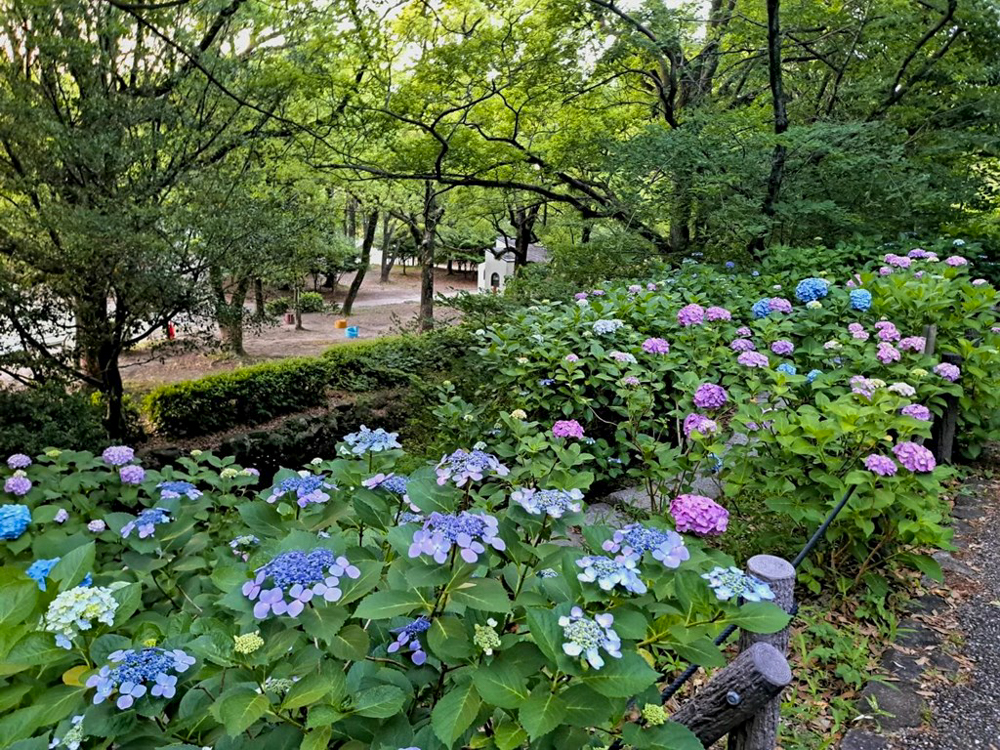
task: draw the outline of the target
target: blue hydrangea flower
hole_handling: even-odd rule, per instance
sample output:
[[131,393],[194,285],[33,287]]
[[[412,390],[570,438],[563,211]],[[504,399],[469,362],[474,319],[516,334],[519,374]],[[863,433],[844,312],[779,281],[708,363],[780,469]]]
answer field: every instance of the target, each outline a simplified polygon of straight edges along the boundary
[[434,512],[424,522],[422,528],[414,532],[408,555],[411,559],[427,554],[440,564],[446,563],[453,547],[467,563],[476,563],[480,555],[486,553],[486,544],[498,551],[504,551],[506,547],[504,541],[498,537],[498,522],[496,518],[487,514],[464,511],[458,514],[450,515]]
[[712,465],[710,469],[713,474],[718,474],[722,469],[724,465],[723,458],[714,453],[709,453],[708,458],[712,461]]
[[621,658],[621,640],[613,628],[614,617],[610,613],[598,614],[592,619],[586,616],[580,607],[573,607],[569,616],[559,617],[558,624],[562,627],[565,640],[562,646],[563,652],[572,657],[581,657],[595,669],[599,669],[604,666],[605,662],[600,653],[601,649],[614,658]]
[[196,500],[201,497],[203,493],[197,489],[192,483],[184,481],[169,481],[160,483],[158,487],[161,499],[176,499],[181,497],[185,497],[190,500]]
[[551,378],[544,378],[538,380],[538,385],[545,387],[552,385],[556,381]]
[[381,452],[402,447],[397,438],[399,433],[389,433],[381,428],[372,430],[362,424],[357,432],[346,435],[343,440],[350,447],[349,452],[346,448],[343,452],[360,456],[369,453]]
[[297,506],[304,508],[310,504],[320,504],[329,501],[330,495],[323,490],[336,489],[334,485],[327,482],[323,476],[310,474],[306,472],[283,480],[271,490],[270,494],[264,498],[269,503],[273,504],[280,498],[289,493],[295,493]]
[[[361,571],[344,556],[338,556],[326,549],[319,548],[307,553],[298,550],[282,553],[257,570],[254,579],[243,583],[242,594],[255,603],[253,613],[257,619],[263,619],[270,614],[297,617],[314,597],[321,597],[328,602],[338,601],[341,597],[340,578],[358,579]],[[292,601],[285,601],[286,594]]]
[[413,663],[419,666],[426,662],[427,654],[423,649],[418,635],[427,631],[432,624],[426,616],[421,616],[404,626],[390,631],[397,633],[397,637],[387,648],[387,653],[395,653],[405,646],[409,646],[411,652],[410,657]]
[[796,298],[805,303],[821,299],[827,296],[829,285],[827,281],[821,278],[815,277],[810,277],[800,281],[797,286],[795,292]]
[[757,602],[774,599],[774,595],[768,584],[751,575],[745,573],[737,567],[716,567],[711,571],[702,575],[715,594],[718,600],[725,601],[735,598],[741,598],[747,601]]
[[161,508],[155,507],[142,510],[134,520],[127,523],[121,528],[122,537],[126,538],[130,535],[132,531],[138,529],[138,538],[143,539],[153,536],[156,525],[168,523],[172,520],[167,510]]
[[49,559],[39,559],[33,562],[31,566],[26,571],[26,575],[34,580],[38,585],[40,590],[45,591],[47,587],[46,580],[49,574],[61,558],[58,557]]
[[115,651],[108,656],[109,664],[102,666],[98,673],[88,678],[85,686],[98,689],[92,703],[99,704],[117,692],[116,707],[122,711],[131,708],[136,700],[146,695],[148,691],[153,697],[172,698],[176,693],[177,675],[186,671],[196,660],[180,649],[168,650],[160,648],[150,647],[139,650],[131,649]]
[[604,335],[614,333],[624,325],[624,321],[617,319],[603,319],[595,321],[592,325],[592,330],[599,335]]
[[425,519],[423,515],[419,513],[403,511],[399,515],[397,522],[399,525],[403,525],[411,523],[423,523]]
[[437,485],[443,485],[452,480],[456,486],[461,488],[471,481],[481,481],[485,476],[506,477],[509,473],[509,469],[502,464],[496,456],[477,449],[470,451],[463,449],[458,449],[452,455],[443,457],[436,467]]
[[811,383],[819,376],[823,374],[821,370],[817,369],[814,369],[809,371],[806,376],[808,382]]
[[850,291],[850,303],[852,308],[859,311],[867,311],[871,306],[873,298],[871,292],[865,289],[855,289]]
[[784,373],[788,375],[795,375],[797,371],[795,366],[791,363],[783,362],[777,366],[776,371]]
[[682,537],[674,531],[648,527],[635,523],[615,531],[612,539],[605,541],[602,546],[603,550],[608,552],[621,553],[637,561],[647,552],[667,568],[677,568],[683,562],[690,558],[690,552],[685,546]]
[[517,503],[528,513],[534,515],[547,515],[553,518],[560,518],[567,513],[579,513],[582,507],[583,493],[580,489],[564,490],[542,490],[530,488],[521,488],[511,494],[511,500]]
[[752,316],[756,319],[766,318],[771,312],[770,305],[770,298],[763,298],[754,303],[751,307]]
[[409,480],[407,476],[394,473],[385,474],[379,473],[362,482],[363,486],[369,489],[383,489],[393,494],[400,496],[406,495]]
[[581,582],[592,583],[596,582],[603,591],[612,591],[616,586],[620,586],[627,591],[637,594],[644,594],[648,589],[637,573],[635,559],[625,555],[619,555],[613,559],[603,556],[586,556],[577,560],[577,565],[584,569],[577,577]]
[[0,539],[8,541],[16,540],[24,533],[31,521],[31,512],[27,506],[16,504],[5,504],[0,506]]
[[559,576],[558,572],[551,568],[548,568],[537,571],[536,576],[543,579],[551,578],[555,578]]

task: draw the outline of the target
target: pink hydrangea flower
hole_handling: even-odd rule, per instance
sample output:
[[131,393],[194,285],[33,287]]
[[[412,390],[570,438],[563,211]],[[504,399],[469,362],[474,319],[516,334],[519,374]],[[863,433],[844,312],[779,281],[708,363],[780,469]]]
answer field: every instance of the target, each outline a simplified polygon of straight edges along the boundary
[[728,395],[726,389],[716,384],[710,383],[702,383],[697,389],[694,396],[694,402],[697,407],[703,409],[717,409],[722,407],[728,400]]
[[883,276],[891,275],[893,273],[893,269],[888,266],[882,266],[879,270],[879,274]]
[[920,404],[909,404],[901,409],[901,414],[922,421],[932,421],[932,416],[930,411],[927,407]]
[[968,265],[968,260],[961,256],[953,255],[946,258],[944,262],[949,266],[954,267],[958,267]]
[[659,338],[647,338],[642,345],[642,349],[645,353],[663,355],[669,353],[670,349],[669,344],[665,339]]
[[904,351],[911,351],[919,353],[923,352],[926,345],[926,340],[924,337],[914,336],[909,336],[901,339],[897,344],[898,348]]
[[908,268],[911,266],[912,262],[909,257],[896,255],[891,253],[884,256],[884,262],[891,266],[902,268]]
[[729,513],[725,508],[708,497],[694,494],[681,494],[673,499],[670,505],[670,512],[675,522],[677,531],[684,533],[691,532],[701,536],[715,536],[723,534],[728,527]]
[[741,337],[750,337],[752,334],[752,330],[748,327],[742,326],[736,329],[736,334]]
[[573,353],[570,353],[565,356],[564,360],[571,363],[579,361],[579,356]]
[[718,321],[729,321],[733,318],[731,312],[725,308],[717,306],[711,306],[706,311],[706,319],[711,322]]
[[587,292],[581,292],[575,293],[574,298],[578,300],[586,300],[589,296]]
[[865,341],[869,339],[869,335],[860,323],[855,322],[848,325],[848,330],[854,339]]
[[881,363],[886,364],[893,362],[900,361],[901,356],[899,351],[891,344],[886,342],[880,342],[878,348],[877,357]]
[[934,373],[951,382],[956,382],[960,377],[961,373],[959,367],[950,363],[940,363],[933,368]]
[[552,432],[555,437],[572,438],[582,439],[584,436],[584,431],[582,425],[576,420],[559,420],[553,425]]
[[633,284],[628,286],[628,291],[633,294],[637,294],[643,290],[642,286],[637,284]]
[[893,460],[886,456],[878,454],[871,454],[864,459],[864,464],[867,469],[878,476],[894,476],[897,472],[897,467]]
[[908,257],[913,258],[917,258],[922,259],[928,257],[928,252],[923,249],[918,247],[913,249],[908,252]]
[[686,437],[690,437],[693,432],[697,432],[706,435],[716,432],[717,428],[717,422],[697,413],[690,413],[685,419],[683,425],[683,431]]
[[697,304],[692,303],[683,307],[678,311],[677,316],[678,323],[684,327],[688,327],[694,325],[701,325],[704,321],[705,311],[703,307]]
[[922,278],[924,276],[924,272],[922,271],[918,271],[914,272],[914,277],[918,279]]
[[901,334],[894,324],[888,321],[880,321],[875,324],[875,326],[878,331],[878,338],[884,341],[897,341],[901,338]]
[[972,285],[976,287],[986,285],[988,282],[985,278],[978,278],[971,281]]
[[791,355],[794,351],[795,348],[792,342],[785,340],[776,340],[771,346],[771,350],[776,354],[782,356]]
[[648,291],[657,291],[659,286],[655,283],[651,282],[646,285],[647,292]]
[[740,352],[751,352],[756,350],[756,346],[751,340],[743,338],[737,338],[730,343],[730,347],[733,351]]
[[737,361],[742,365],[753,368],[765,368],[769,366],[769,361],[767,357],[755,351],[747,351],[739,355]]
[[771,312],[790,313],[792,310],[792,305],[790,301],[784,298],[774,297],[769,300],[769,307]]
[[917,473],[925,473],[933,471],[936,466],[936,461],[930,450],[913,442],[903,442],[894,446],[892,450],[900,464],[910,471]]

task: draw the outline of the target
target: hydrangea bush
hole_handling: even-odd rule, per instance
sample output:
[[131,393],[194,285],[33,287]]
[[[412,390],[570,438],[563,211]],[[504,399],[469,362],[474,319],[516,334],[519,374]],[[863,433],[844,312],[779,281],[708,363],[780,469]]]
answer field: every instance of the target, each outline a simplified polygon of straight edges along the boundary
[[[601,748],[620,736],[628,747],[700,748],[688,730],[665,719],[641,723],[632,707],[658,704],[658,692],[681,658],[714,667],[725,661],[712,639],[730,623],[758,632],[777,631],[788,622],[759,581],[739,579],[737,561],[686,530],[715,535],[725,529],[725,510],[706,499],[680,499],[676,521],[660,513],[615,527],[585,521],[583,513],[594,474],[579,469],[592,458],[579,443],[509,416],[509,427],[525,430],[517,450],[499,455],[487,444],[452,450],[443,460],[420,466],[393,438],[349,439],[300,470],[285,469],[263,484],[255,471],[203,452],[181,459],[177,465],[122,477],[122,466],[142,466],[139,457],[120,446],[109,458],[68,451],[13,461],[8,471],[23,471],[32,486],[25,494],[6,493],[3,504],[0,670],[5,681],[4,741],[31,747],[322,748],[439,750],[460,747]],[[718,570],[726,570],[727,596],[720,595]]]

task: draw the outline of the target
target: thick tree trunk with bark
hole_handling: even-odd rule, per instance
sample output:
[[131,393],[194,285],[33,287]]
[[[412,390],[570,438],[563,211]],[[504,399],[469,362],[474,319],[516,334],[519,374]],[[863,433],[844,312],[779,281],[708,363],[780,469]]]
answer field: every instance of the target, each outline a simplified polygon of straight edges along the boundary
[[[121,340],[109,316],[107,299],[91,299],[83,298],[76,301],[77,342],[81,355],[81,361],[84,373],[95,382],[104,400],[104,426],[111,438],[117,439],[125,436],[127,429],[124,417],[124,388],[119,365],[121,350]],[[123,311],[115,311],[123,316]]]
[[419,318],[419,331],[430,331],[434,326],[434,269],[437,226],[443,214],[443,210],[438,206],[436,193],[432,184],[428,181],[425,185],[424,203],[422,224],[411,220],[410,226],[417,248],[418,256],[421,267],[421,288]]
[[364,221],[364,235],[361,250],[360,263],[350,286],[343,305],[343,312],[345,316],[351,314],[353,305],[366,274],[371,260],[371,250],[374,242],[378,220],[378,210],[373,210]]
[[539,215],[541,204],[536,204],[531,206],[514,208],[509,211],[509,221],[515,229],[515,244],[514,248],[515,268],[521,267],[527,264],[528,247],[536,238],[533,230]]
[[255,315],[258,320],[263,320],[266,315],[264,294],[263,287],[263,281],[259,278],[254,278],[254,285],[255,307]]

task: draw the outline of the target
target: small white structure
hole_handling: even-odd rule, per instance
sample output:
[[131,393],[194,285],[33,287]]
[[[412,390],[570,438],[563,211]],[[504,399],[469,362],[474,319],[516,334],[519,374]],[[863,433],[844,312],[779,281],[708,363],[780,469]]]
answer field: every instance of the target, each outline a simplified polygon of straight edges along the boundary
[[[484,262],[478,265],[478,288],[480,292],[502,291],[505,287],[507,280],[515,274],[515,265],[514,242],[513,238],[499,237],[496,241],[494,247],[486,251]],[[526,259],[528,263],[544,263],[549,261],[549,253],[544,246],[537,244],[529,244]]]

